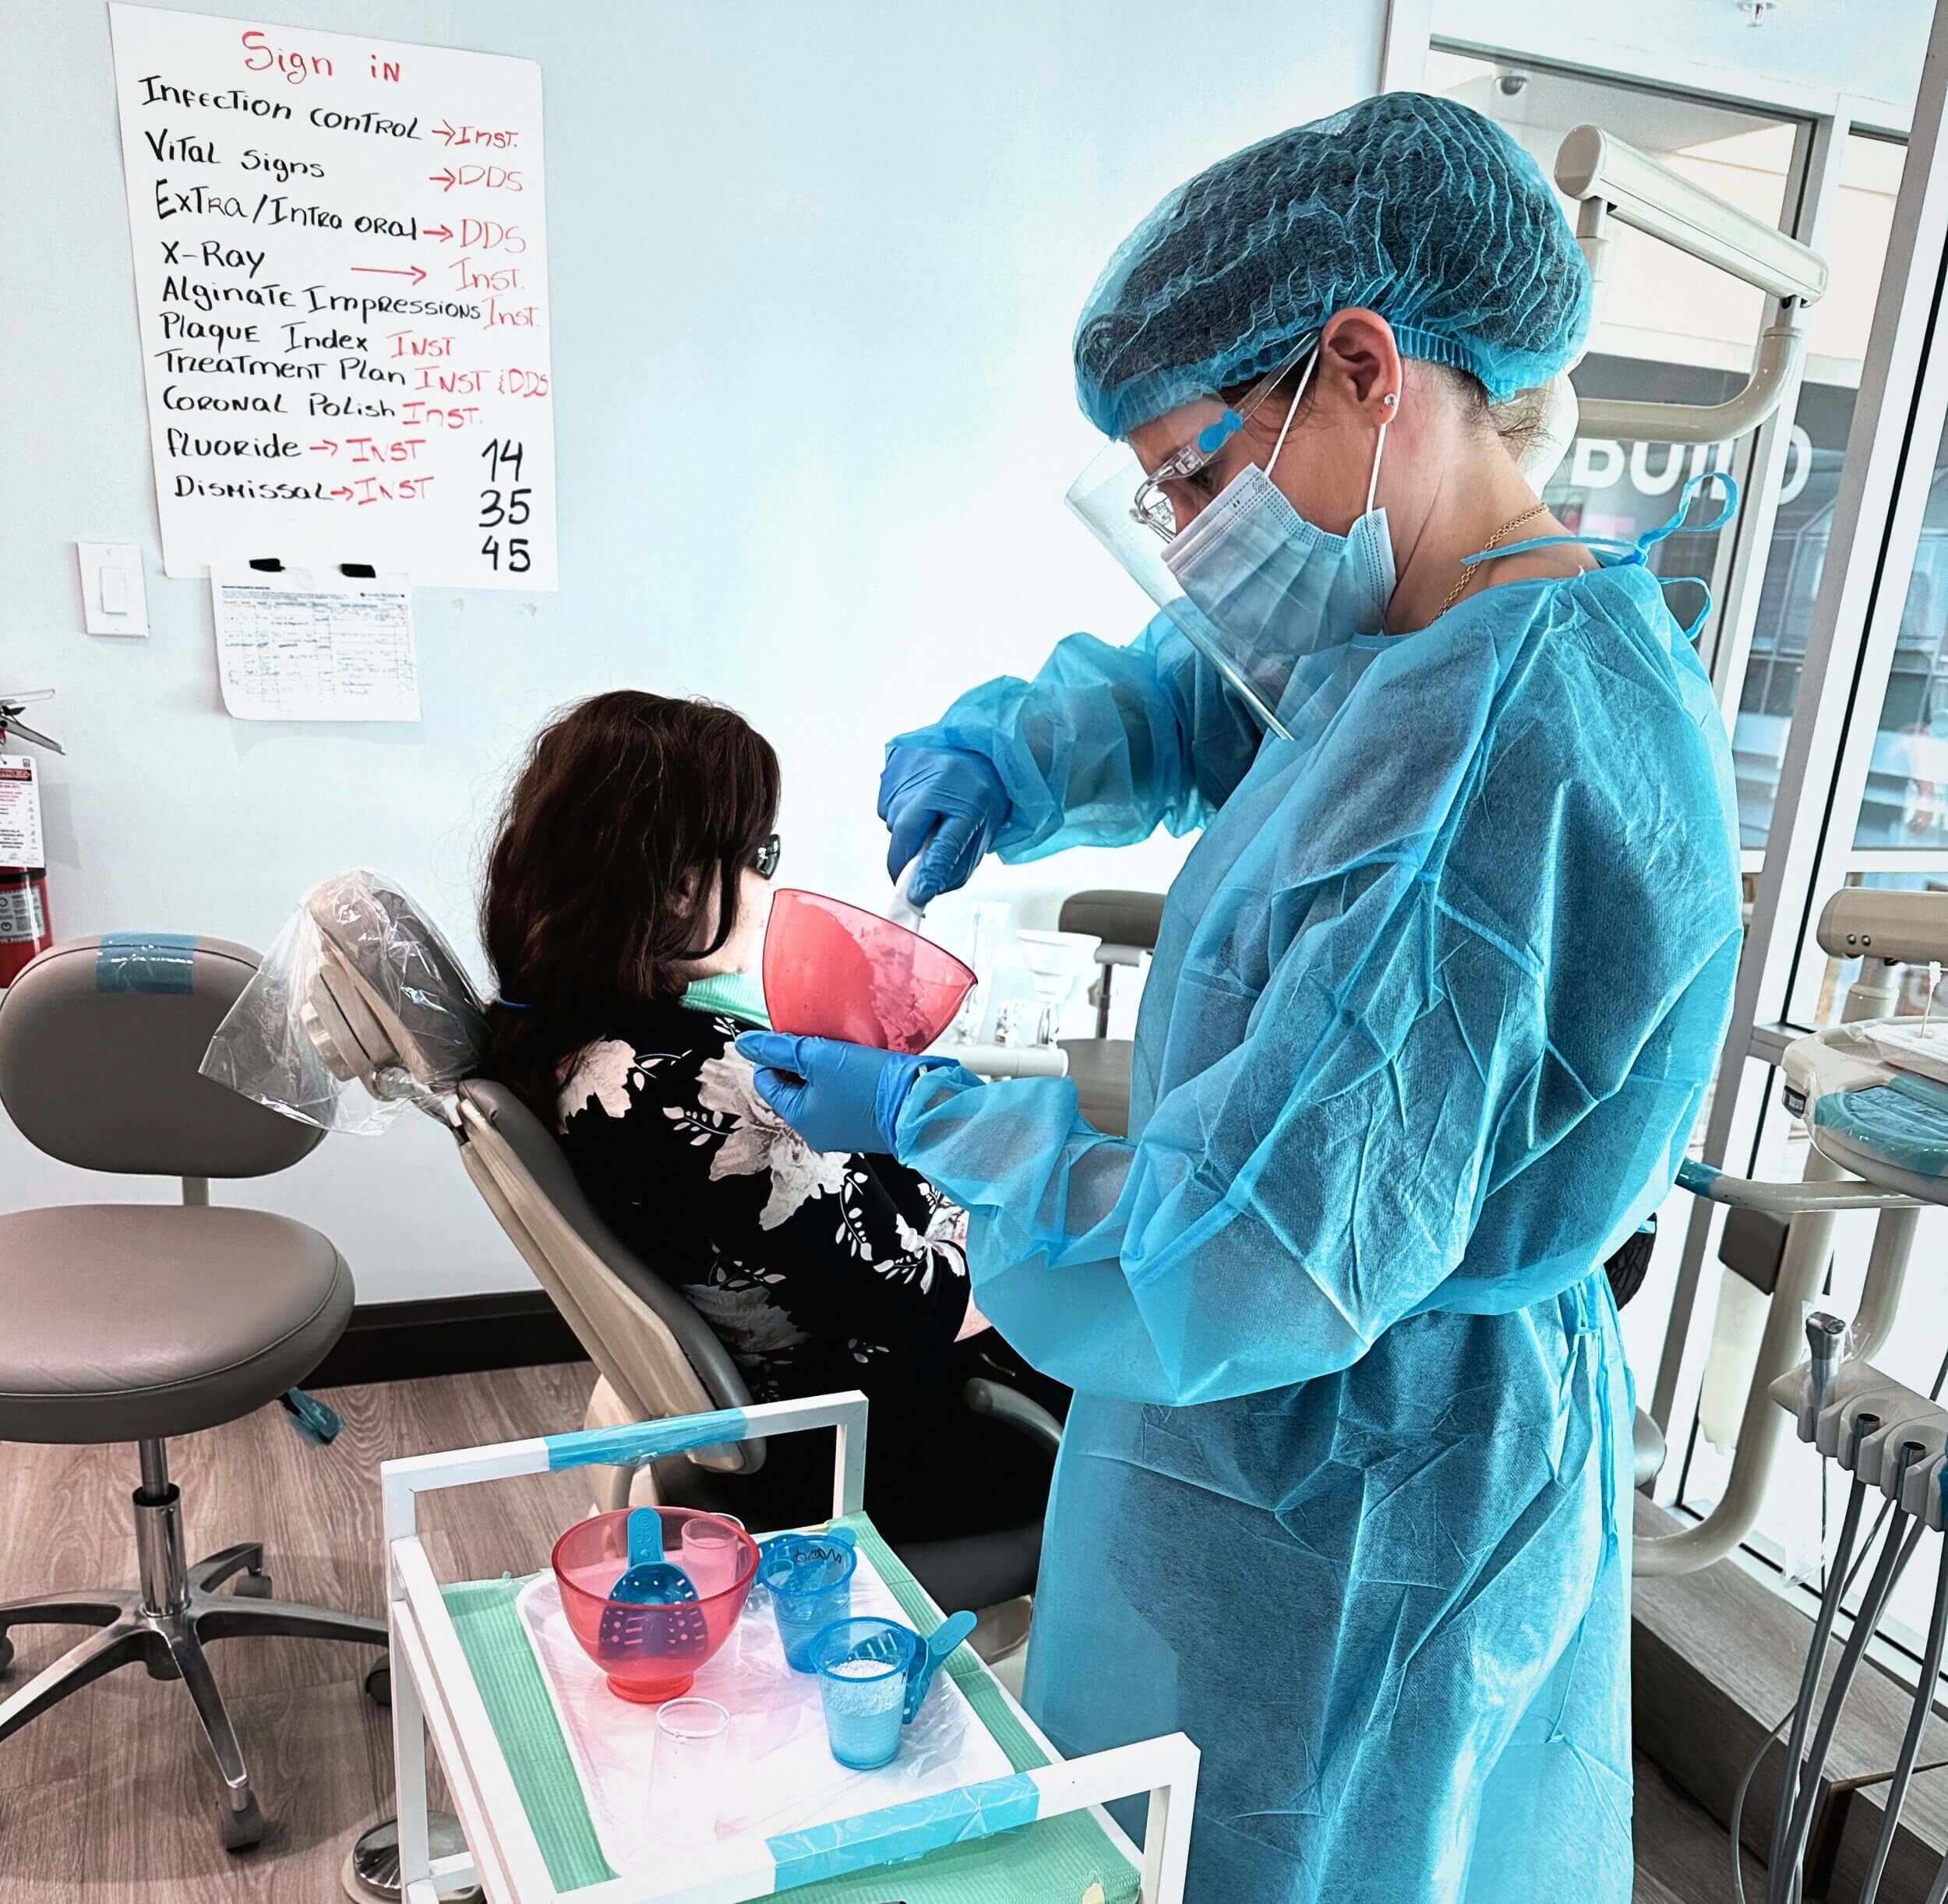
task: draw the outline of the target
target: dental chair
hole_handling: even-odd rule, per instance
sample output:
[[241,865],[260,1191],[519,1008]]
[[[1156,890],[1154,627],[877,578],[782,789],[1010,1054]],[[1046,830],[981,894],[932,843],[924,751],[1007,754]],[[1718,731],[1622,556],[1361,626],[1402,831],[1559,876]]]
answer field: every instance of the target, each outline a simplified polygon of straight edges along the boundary
[[[719,1338],[682,1294],[619,1240],[584,1197],[555,1137],[509,1088],[478,1075],[487,1029],[468,978],[410,899],[370,873],[324,882],[305,902],[323,952],[297,1010],[303,1030],[335,1077],[388,1101],[405,1098],[450,1130],[469,1178],[598,1370],[588,1425],[598,1427],[751,1405],[743,1375]],[[732,1513],[753,1527],[793,1525],[818,1513],[828,1471],[810,1490],[792,1493],[787,1478],[768,1470],[766,1444],[757,1440],[674,1456],[648,1472],[649,1498]],[[990,1535],[902,1546],[900,1557],[943,1606],[1000,1610],[1032,1592],[1040,1551],[1039,1512],[1019,1526]],[[967,1405],[1038,1442],[1053,1459],[1060,1430],[1040,1405],[1000,1384],[969,1383]],[[598,1507],[624,1506],[646,1486],[627,1469],[597,1470]],[[991,1622],[984,1642],[1005,1646],[1026,1624],[1018,1611]]]

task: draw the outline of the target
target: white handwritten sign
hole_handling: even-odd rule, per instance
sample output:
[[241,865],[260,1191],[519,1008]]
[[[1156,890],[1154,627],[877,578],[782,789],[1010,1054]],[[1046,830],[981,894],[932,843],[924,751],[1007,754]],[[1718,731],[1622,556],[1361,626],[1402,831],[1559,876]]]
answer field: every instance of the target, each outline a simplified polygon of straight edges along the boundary
[[322,566],[349,561],[408,573],[415,584],[552,591],[557,583],[539,66],[530,61],[115,3],[111,8],[124,159],[165,569],[173,576],[264,557]]

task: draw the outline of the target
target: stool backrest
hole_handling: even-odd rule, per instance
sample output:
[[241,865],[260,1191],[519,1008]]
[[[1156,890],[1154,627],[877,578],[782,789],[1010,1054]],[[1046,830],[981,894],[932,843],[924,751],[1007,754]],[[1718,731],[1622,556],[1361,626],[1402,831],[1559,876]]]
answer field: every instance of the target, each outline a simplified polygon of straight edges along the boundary
[[35,957],[0,999],[0,1103],[28,1141],[61,1161],[83,1168],[123,1174],[225,1179],[261,1176],[288,1167],[310,1152],[323,1136],[319,1130],[271,1111],[199,1075],[199,1065],[213,1033],[258,968],[258,956],[245,947],[218,940],[168,934],[122,933],[64,941]]

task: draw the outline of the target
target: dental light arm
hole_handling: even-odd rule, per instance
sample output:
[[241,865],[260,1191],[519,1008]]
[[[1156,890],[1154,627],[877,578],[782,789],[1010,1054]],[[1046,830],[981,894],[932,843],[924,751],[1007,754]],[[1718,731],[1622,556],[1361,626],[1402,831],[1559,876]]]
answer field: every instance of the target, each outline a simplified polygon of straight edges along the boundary
[[1604,206],[1622,222],[1671,245],[1783,300],[1810,305],[1826,291],[1828,273],[1825,261],[1798,242],[1672,173],[1636,149],[1597,127],[1586,124],[1566,134],[1555,162],[1557,185],[1588,209]]
[[1877,960],[1894,965],[1948,963],[1948,892],[1891,890],[1864,887],[1842,887],[1824,907],[1817,929],[1820,948],[1835,958]]
[[1800,313],[1826,291],[1828,274],[1826,262],[1809,248],[1675,175],[1629,145],[1594,126],[1583,125],[1569,132],[1558,151],[1555,171],[1557,186],[1579,203],[1578,238],[1590,266],[1599,311],[1607,277],[1610,219],[1643,232],[1768,293],[1777,302],[1774,318],[1759,333],[1751,376],[1743,389],[1725,403],[1701,406],[1590,399],[1583,404],[1582,432],[1633,441],[1708,443],[1724,441],[1755,429],[1773,413],[1798,368],[1805,347]]

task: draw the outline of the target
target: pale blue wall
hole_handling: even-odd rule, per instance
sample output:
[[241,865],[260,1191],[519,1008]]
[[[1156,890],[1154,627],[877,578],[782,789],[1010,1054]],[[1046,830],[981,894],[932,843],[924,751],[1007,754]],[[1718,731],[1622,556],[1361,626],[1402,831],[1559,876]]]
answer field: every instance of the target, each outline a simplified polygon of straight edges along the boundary
[[[589,0],[277,0],[250,18],[533,57],[544,66],[562,587],[555,596],[421,592],[418,606],[425,721],[417,732],[281,728],[228,721],[217,696],[206,588],[161,577],[105,9],[94,0],[11,0],[0,220],[0,535],[5,555],[0,684],[58,688],[46,722],[72,749],[47,775],[58,927],[194,929],[266,944],[305,884],[352,862],[393,871],[474,951],[468,922],[482,826],[509,756],[551,705],[610,684],[704,692],[738,705],[777,742],[785,763],[789,874],[808,886],[865,894],[884,837],[871,811],[882,739],[987,673],[1032,668],[1053,638],[1082,626],[1120,636],[1140,620],[1138,598],[1062,507],[1063,492],[1095,444],[1071,400],[1067,346],[1078,305],[1115,242],[1172,183],[1237,144],[1350,102],[1376,83],[1383,1],[1189,7],[1143,0],[967,0],[965,4],[591,4]],[[526,1279],[436,1130],[415,1123],[378,1141],[336,1138],[288,1178],[246,1192],[332,1233],[371,1301],[518,1285]],[[151,638],[121,643],[83,634],[74,540],[136,541],[147,551]],[[0,1130],[0,1208],[103,1194]],[[1159,850],[1044,865],[1014,887],[1163,883],[1175,856]]]

